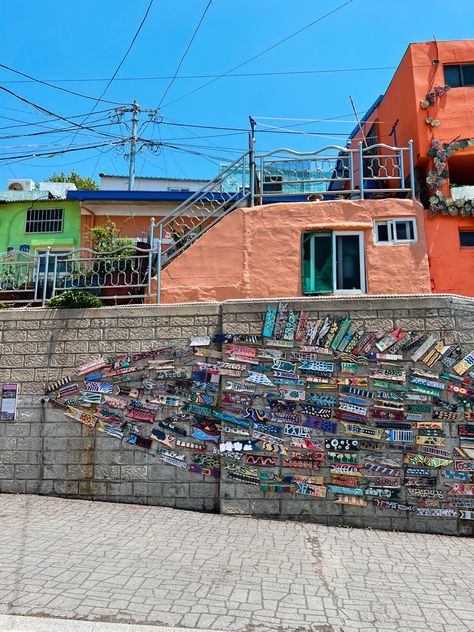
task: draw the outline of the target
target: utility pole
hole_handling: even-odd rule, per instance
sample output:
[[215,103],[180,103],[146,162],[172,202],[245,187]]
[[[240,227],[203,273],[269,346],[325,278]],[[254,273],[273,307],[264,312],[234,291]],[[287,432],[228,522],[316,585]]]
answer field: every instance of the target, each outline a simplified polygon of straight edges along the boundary
[[129,173],[128,188],[129,191],[133,190],[134,183],[135,177],[135,165],[136,145],[137,137],[138,115],[140,111],[138,101],[134,100],[133,104],[132,113],[132,133],[130,143]]
[[[148,141],[139,139],[138,132],[139,115],[142,113],[148,113],[150,122],[159,123],[162,119],[158,109],[144,109],[140,108],[138,101],[134,100],[133,105],[129,107],[122,107],[114,109],[110,118],[117,121],[121,121],[125,113],[132,113],[131,126],[131,135],[129,139],[124,139],[124,143],[130,143],[130,150],[127,156],[129,163],[128,190],[133,190],[135,178],[135,160],[137,152],[144,147],[148,147],[151,151],[159,149],[159,144],[152,141]],[[137,142],[141,140],[142,144],[137,150]]]

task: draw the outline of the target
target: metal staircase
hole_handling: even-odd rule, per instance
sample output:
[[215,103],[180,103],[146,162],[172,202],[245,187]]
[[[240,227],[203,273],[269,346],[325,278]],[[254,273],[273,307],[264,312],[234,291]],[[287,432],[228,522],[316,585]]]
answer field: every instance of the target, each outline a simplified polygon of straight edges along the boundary
[[231,164],[225,167],[218,175],[185,201],[174,209],[157,223],[153,223],[150,230],[152,243],[158,243],[159,267],[163,268],[192,244],[202,235],[225,216],[238,207],[247,206],[251,197],[250,189],[246,183],[249,173],[249,153],[248,151]]

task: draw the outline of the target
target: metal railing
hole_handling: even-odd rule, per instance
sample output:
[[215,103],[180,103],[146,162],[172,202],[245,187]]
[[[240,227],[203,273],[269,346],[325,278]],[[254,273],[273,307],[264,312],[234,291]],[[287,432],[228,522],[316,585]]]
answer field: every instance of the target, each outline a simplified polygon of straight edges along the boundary
[[[149,231],[149,249],[127,246],[113,252],[101,253],[86,248],[58,254],[48,248],[45,253],[30,254],[18,251],[0,255],[0,302],[20,304],[45,305],[48,299],[67,289],[74,288],[88,290],[107,302],[118,304],[140,302],[154,294],[153,300],[159,303],[161,299],[161,270],[213,226],[236,208],[279,198],[302,196],[311,200],[311,196],[320,193],[325,200],[337,197],[358,198],[392,195],[415,198],[413,142],[409,140],[408,147],[393,147],[382,143],[364,147],[361,141],[356,148],[332,145],[313,152],[304,153],[285,148],[255,155],[252,139],[249,150],[232,163],[224,166],[219,174],[158,222],[152,219]],[[151,279],[156,274],[156,289]]]
[[313,152],[302,153],[286,148],[281,148],[256,156],[258,187],[257,199],[261,204],[265,198],[308,195],[319,193],[328,199],[337,194],[349,197],[357,196],[362,199],[378,194],[403,194],[414,198],[414,181],[413,142],[409,141],[408,147],[394,147],[384,144],[377,144],[366,147],[360,141],[357,148],[353,149],[332,145]]
[[45,306],[49,299],[69,289],[86,290],[100,298],[107,304],[125,304],[143,301],[152,296],[152,279],[156,272],[158,249],[136,247],[131,244],[110,252],[99,252],[86,248],[56,254],[48,247],[45,253],[35,254],[13,251],[0,256],[0,303],[39,306]]
[[219,174],[158,222],[153,224],[150,230],[150,243],[158,245],[158,266],[159,270],[186,249],[203,234],[226,215],[239,206],[248,206],[247,202],[250,198],[250,190],[246,183],[249,167],[249,151],[224,168]]

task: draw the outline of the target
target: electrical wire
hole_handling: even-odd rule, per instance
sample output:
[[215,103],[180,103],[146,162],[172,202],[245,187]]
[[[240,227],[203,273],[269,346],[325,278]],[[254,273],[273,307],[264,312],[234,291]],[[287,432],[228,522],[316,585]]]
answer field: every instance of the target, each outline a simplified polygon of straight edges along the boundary
[[[86,99],[93,100],[97,98],[64,88],[53,84],[47,81],[36,78],[28,74],[12,68],[4,64],[0,64],[0,68],[3,68],[11,72],[27,78],[33,82],[47,86],[66,93]],[[104,98],[103,102],[115,105],[126,105],[124,103],[106,100]]]
[[339,5],[329,12],[321,16],[315,20],[294,32],[282,39],[239,64],[228,71],[192,90],[165,104],[163,107],[166,107],[179,101],[201,90],[251,62],[286,42],[330,16],[342,9],[349,4],[353,2],[353,0],[346,0],[345,2]]
[[[89,129],[81,123],[77,123],[67,118],[53,112],[27,99],[3,86],[0,86],[0,90],[14,97],[36,109],[40,111],[70,124],[77,128],[82,129]],[[107,134],[103,132],[98,133],[106,136]]]
[[170,90],[176,79],[179,71],[193,43],[209,9],[212,3],[212,0],[208,0],[208,2],[201,16],[189,42],[179,62],[175,72],[164,92],[158,105],[159,109],[163,101]]
[[118,144],[118,141],[113,141],[111,142],[92,145],[73,147],[51,152],[51,151],[40,153],[34,153],[21,155],[17,155],[4,157],[0,157],[0,162],[4,162],[9,161],[12,163],[25,159],[43,157],[49,157],[57,155],[62,155],[68,153],[81,151],[99,148],[105,145],[114,145]]
[[97,99],[91,111],[88,115],[85,120],[94,112],[97,106],[103,99],[111,84],[112,84],[121,68],[131,51],[136,41],[141,30],[145,23],[153,5],[155,0],[150,0],[144,15],[125,53],[122,57],[114,72],[112,76],[108,81],[104,89],[100,95]]
[[[35,122],[27,121],[22,121],[18,119],[14,119],[6,117],[0,116],[1,119],[10,120],[20,123],[19,125],[15,125],[0,127],[0,130],[17,128],[18,127],[29,127],[33,126],[46,127],[46,123],[56,122],[58,118],[49,119],[42,121]],[[95,113],[96,115],[108,112],[115,111],[115,108],[108,108],[108,109],[96,111]],[[77,115],[69,116],[68,120],[85,117],[85,114],[79,114]],[[54,129],[52,128],[46,128],[49,129]]]
[[[242,73],[231,73],[223,75],[217,74],[201,74],[181,75],[176,77],[175,80],[205,79],[220,78],[239,78],[275,76],[293,76],[319,74],[352,73],[391,70],[398,69],[396,65],[386,66],[370,67],[315,69],[279,71],[254,72]],[[163,75],[159,76],[148,76],[126,77],[115,78],[114,82],[141,81],[149,81],[168,80],[173,79],[173,75]],[[78,78],[72,79],[49,79],[50,82],[61,83],[90,83],[107,81],[107,78]],[[401,70],[410,70],[416,68],[421,68],[432,67],[432,64],[415,64],[405,68],[401,68]],[[24,80],[4,80],[3,84],[29,83],[32,81]]]
[[[81,123],[84,124],[95,110],[97,106],[102,100],[126,59],[131,51],[140,32],[145,23],[154,3],[154,0],[150,0],[142,19],[125,53],[122,57],[112,76],[98,98],[97,98],[95,103],[88,115],[83,119]],[[70,146],[72,145],[77,135],[77,130],[70,141]]]
[[[74,130],[76,128],[71,127],[67,128],[50,128],[44,131],[40,131],[28,133],[20,134],[15,134],[0,136],[0,140],[7,140],[19,138],[26,138],[52,134],[69,132]],[[92,130],[99,128],[108,127],[109,129],[111,125],[115,125],[117,124],[110,121],[107,122],[109,123],[93,124],[98,121],[95,121],[87,127]],[[103,118],[99,120],[104,120]],[[117,138],[119,137],[117,134]]]

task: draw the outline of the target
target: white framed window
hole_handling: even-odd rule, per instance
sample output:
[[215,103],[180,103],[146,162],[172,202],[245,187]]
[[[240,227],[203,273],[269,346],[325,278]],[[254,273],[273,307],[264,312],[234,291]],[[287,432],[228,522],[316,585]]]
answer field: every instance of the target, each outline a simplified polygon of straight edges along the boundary
[[304,232],[302,236],[302,285],[304,294],[322,294],[326,293],[349,294],[366,293],[364,242],[364,236],[363,232],[337,231],[317,231],[313,232]]
[[418,240],[416,221],[416,218],[398,218],[394,219],[378,220],[374,222],[374,242],[377,244],[395,244],[415,242]]

